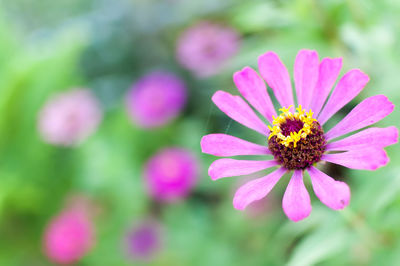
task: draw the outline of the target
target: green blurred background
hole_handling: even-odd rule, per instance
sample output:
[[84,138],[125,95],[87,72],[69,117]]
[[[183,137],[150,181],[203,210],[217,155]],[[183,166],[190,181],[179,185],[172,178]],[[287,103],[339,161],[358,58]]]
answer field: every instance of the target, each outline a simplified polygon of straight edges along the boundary
[[[280,204],[289,177],[280,182],[257,212],[237,211],[232,207],[232,195],[243,179],[230,177],[213,183],[207,175],[207,169],[214,157],[201,154],[199,143],[202,135],[214,132],[223,132],[248,139],[256,138],[249,130],[229,119],[211,103],[211,95],[218,89],[235,91],[231,74],[247,65],[256,67],[257,57],[270,49],[279,54],[291,73],[297,51],[304,48],[317,50],[321,57],[343,57],[342,74],[352,68],[360,68],[372,78],[364,91],[335,117],[336,122],[363,98],[384,93],[396,106],[400,105],[400,0],[325,0],[270,1],[208,0],[199,1],[175,0],[2,0],[0,4],[0,265],[50,265],[42,250],[42,236],[48,222],[62,207],[68,195],[76,193],[89,196],[100,210],[94,221],[97,241],[94,247],[77,265],[129,265],[142,262],[129,261],[121,247],[121,238],[133,222],[151,214],[155,205],[145,191],[142,178],[143,165],[160,147],[179,146],[192,150],[200,160],[202,168],[197,186],[187,199],[178,203],[161,205],[157,218],[165,229],[165,245],[149,265],[398,265],[400,260],[400,153],[397,145],[387,148],[391,161],[388,166],[373,172],[349,170],[340,167],[326,166],[326,171],[332,176],[346,181],[352,189],[352,201],[344,211],[336,212],[321,204],[311,192],[313,211],[308,219],[294,224],[282,212]],[[104,118],[98,130],[83,143],[76,148],[60,148],[44,143],[37,132],[37,117],[40,109],[52,93],[76,87],[89,87],[100,100],[104,109]],[[171,123],[157,130],[143,130],[133,125],[126,113],[123,96],[137,79],[154,69],[166,69],[185,79],[189,92],[189,100],[183,113]],[[242,36],[240,50],[218,74],[204,79],[197,78],[177,64],[175,57],[176,40],[185,29],[201,19],[229,25],[237,30]],[[379,123],[380,127],[399,124],[400,112],[397,107],[391,115]]]

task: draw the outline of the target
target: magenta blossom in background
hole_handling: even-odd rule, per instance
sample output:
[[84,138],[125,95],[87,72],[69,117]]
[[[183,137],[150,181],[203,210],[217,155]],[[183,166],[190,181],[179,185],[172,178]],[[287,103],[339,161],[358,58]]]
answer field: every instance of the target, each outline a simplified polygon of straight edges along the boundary
[[152,72],[137,81],[127,95],[126,103],[129,114],[135,123],[144,128],[150,128],[162,126],[174,118],[179,115],[185,104],[187,95],[186,87],[183,81],[172,73],[162,72]]
[[102,118],[102,111],[99,103],[93,94],[88,90],[80,89],[59,93],[51,98],[50,98],[41,110],[39,115],[38,128],[40,134],[43,140],[54,145],[69,146],[78,144],[84,140],[96,130]]
[[215,74],[219,72],[226,62],[229,59],[237,53],[239,46],[239,34],[232,28],[209,22],[201,22],[187,29],[180,37],[177,43],[176,52],[177,59],[181,65],[193,72],[197,77],[207,77]]
[[[385,128],[370,127],[347,137],[343,136],[371,125],[381,120],[393,111],[394,105],[383,95],[372,96],[359,103],[347,116],[325,133],[322,127],[332,116],[359,94],[369,80],[368,76],[357,69],[350,70],[340,79],[330,95],[331,89],[339,74],[342,64],[342,58],[324,58],[320,62],[316,51],[302,50],[297,55],[294,65],[294,81],[298,107],[294,108],[295,103],[289,73],[277,54],[269,51],[258,58],[258,65],[262,79],[253,68],[247,67],[235,73],[233,79],[241,94],[271,125],[267,125],[240,96],[234,96],[226,92],[218,91],[212,97],[213,102],[229,117],[263,135],[266,139],[263,145],[256,144],[225,134],[211,134],[203,137],[201,141],[202,152],[218,156],[228,157],[239,155],[262,155],[274,157],[264,160],[239,160],[226,158],[217,160],[209,167],[209,174],[213,180],[225,177],[251,174],[272,167],[278,167],[272,173],[249,182],[238,189],[234,197],[233,204],[236,209],[243,210],[251,203],[265,197],[285,173],[294,171],[284,194],[282,204],[285,213],[292,221],[299,221],[307,217],[312,209],[309,195],[303,181],[303,174],[308,172],[315,193],[322,203],[335,210],[341,209],[347,206],[350,200],[350,190],[347,184],[333,179],[315,167],[318,162],[326,161],[353,169],[374,170],[387,164],[390,160],[383,148],[398,142],[398,129],[393,126]],[[282,107],[278,116],[267,91],[264,79],[271,88],[277,100]]]
[[124,243],[125,248],[127,253],[130,258],[138,260],[146,261],[150,261],[161,248],[162,246],[162,230],[160,224],[159,224],[153,220],[146,220],[136,224],[128,233],[125,238]]
[[156,200],[168,202],[172,202],[180,199],[188,195],[193,187],[195,186],[197,180],[198,170],[198,162],[192,153],[187,150],[180,148],[166,148],[159,152],[149,160],[145,166],[144,175],[145,181],[150,195],[154,197]]
[[76,262],[80,259],[90,250],[94,243],[94,237],[93,226],[89,217],[82,209],[71,209],[73,208],[65,210],[56,217],[52,219],[45,232],[44,239],[44,245],[45,253],[52,262],[60,264],[68,264]]

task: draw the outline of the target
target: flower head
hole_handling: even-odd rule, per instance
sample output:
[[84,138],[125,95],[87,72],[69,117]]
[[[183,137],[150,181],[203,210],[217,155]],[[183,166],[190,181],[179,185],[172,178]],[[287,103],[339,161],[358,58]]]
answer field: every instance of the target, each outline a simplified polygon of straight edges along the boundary
[[197,179],[198,165],[197,161],[193,155],[187,150],[179,148],[166,148],[159,152],[148,161],[145,167],[144,176],[147,187],[149,192],[156,200],[170,202],[175,201],[184,197],[187,196],[196,183]]
[[60,93],[50,98],[41,110],[39,115],[38,128],[40,134],[43,140],[51,144],[65,146],[70,146],[78,144],[84,140],[96,130],[102,118],[102,112],[99,103],[94,95],[88,90],[82,89],[78,89]]
[[148,74],[137,81],[129,92],[127,96],[126,102],[129,114],[135,123],[144,128],[152,128],[161,126],[167,123],[178,115],[183,108],[186,102],[186,87],[183,81],[172,73],[162,72],[153,72]]
[[48,258],[55,263],[62,264],[68,264],[76,262],[84,256],[91,248],[94,242],[94,237],[93,226],[89,217],[82,209],[77,209],[71,208],[65,210],[59,215],[52,219],[45,232],[44,239],[44,246],[45,252]]
[[234,29],[213,23],[204,21],[197,24],[186,30],[180,37],[177,43],[177,59],[181,65],[193,72],[193,73],[199,77],[207,77],[216,74],[223,67],[224,63],[236,53],[239,47],[239,35]]
[[153,220],[145,220],[147,221],[142,221],[133,226],[133,227],[127,234],[124,241],[126,252],[130,258],[144,261],[148,261],[152,259],[155,254],[161,249],[162,243],[162,232],[160,224],[159,224]]
[[[368,76],[357,69],[350,70],[339,81],[329,97],[332,88],[339,74],[342,64],[341,58],[324,58],[320,63],[317,52],[309,50],[300,50],[294,64],[294,80],[298,107],[294,109],[295,105],[289,73],[277,54],[268,52],[260,56],[258,62],[261,77],[249,66],[234,74],[234,82],[242,95],[270,124],[265,123],[242,98],[222,91],[217,91],[212,98],[215,104],[226,114],[233,119],[266,137],[263,145],[256,144],[225,134],[211,134],[203,137],[201,144],[202,152],[218,156],[255,155],[273,156],[272,158],[261,161],[252,160],[218,159],[209,167],[209,174],[213,180],[230,176],[246,175],[277,166],[276,170],[266,176],[249,182],[239,188],[234,197],[233,203],[235,208],[243,209],[251,203],[265,197],[285,173],[293,171],[282,202],[284,212],[293,222],[307,218],[311,211],[310,197],[303,181],[304,172],[308,172],[315,193],[322,203],[335,210],[341,209],[347,206],[350,200],[350,190],[347,184],[333,179],[316,168],[316,163],[324,161],[344,166],[353,169],[374,170],[387,164],[389,160],[383,148],[398,142],[398,131],[396,127],[379,128],[373,127],[365,129],[346,137],[345,135],[367,127],[381,120],[393,111],[394,105],[383,95],[372,96],[359,103],[353,110],[331,129],[325,132],[323,126],[331,117],[354,98],[362,90],[369,80]],[[278,116],[267,91],[264,79],[271,88],[281,108]]]

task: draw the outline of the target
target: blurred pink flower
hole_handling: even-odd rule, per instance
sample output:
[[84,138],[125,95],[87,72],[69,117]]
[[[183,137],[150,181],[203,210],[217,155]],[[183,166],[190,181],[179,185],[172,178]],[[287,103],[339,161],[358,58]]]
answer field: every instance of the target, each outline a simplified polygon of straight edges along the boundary
[[176,53],[177,59],[181,65],[193,72],[197,77],[207,77],[218,73],[223,66],[225,62],[238,52],[239,44],[239,34],[232,28],[209,22],[203,21],[187,29],[180,37],[177,42]]
[[60,264],[67,264],[75,262],[82,258],[91,248],[94,243],[94,237],[93,226],[88,215],[81,209],[67,209],[51,220],[50,223],[46,229],[44,237],[44,245],[45,253],[52,262]]
[[59,93],[49,99],[41,110],[39,115],[38,128],[40,134],[43,140],[51,144],[65,146],[70,146],[78,144],[84,140],[96,130],[102,118],[102,112],[99,103],[95,97],[89,90],[80,89]]
[[173,202],[187,196],[196,183],[198,171],[198,163],[192,153],[184,149],[178,148],[168,148],[160,151],[147,162],[144,172],[144,176],[149,193],[156,199],[160,201]]
[[128,255],[130,257],[133,259],[145,261],[150,261],[154,256],[162,247],[162,230],[161,225],[157,222],[153,220],[146,220],[138,223],[130,230],[126,236],[125,241],[125,248]]
[[171,73],[165,72],[153,72],[148,74],[137,81],[127,95],[126,103],[129,114],[135,123],[144,128],[150,128],[162,126],[177,116],[183,108],[186,102],[186,87],[183,80]]

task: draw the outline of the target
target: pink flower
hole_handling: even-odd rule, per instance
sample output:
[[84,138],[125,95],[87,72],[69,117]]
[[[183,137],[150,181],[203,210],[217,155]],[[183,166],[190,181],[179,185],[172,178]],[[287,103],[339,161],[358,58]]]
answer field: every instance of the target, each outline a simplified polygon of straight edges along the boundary
[[39,132],[43,140],[51,144],[65,146],[70,146],[78,144],[84,140],[96,130],[102,118],[102,113],[99,103],[95,97],[89,90],[79,89],[75,90],[64,92],[58,94],[49,99],[40,112],[39,116],[38,127]]
[[[315,164],[324,161],[344,166],[353,169],[374,170],[387,164],[389,159],[383,148],[398,142],[398,131],[396,127],[378,128],[374,127],[365,129],[353,135],[336,140],[344,135],[364,128],[381,120],[393,111],[394,105],[383,95],[372,96],[359,103],[346,117],[325,133],[322,127],[332,116],[355,97],[369,81],[369,77],[358,69],[350,70],[341,78],[328,99],[332,87],[339,74],[342,64],[342,58],[325,58],[320,62],[316,51],[302,50],[297,55],[294,65],[294,79],[298,106],[295,113],[291,81],[288,71],[275,52],[267,52],[259,57],[258,64],[262,78],[249,66],[234,74],[234,81],[242,96],[273,126],[267,126],[242,98],[222,91],[217,91],[212,98],[213,102],[226,114],[233,119],[265,136],[267,141],[263,146],[224,134],[211,134],[203,137],[201,141],[202,152],[218,156],[255,155],[268,155],[274,158],[260,161],[252,160],[238,160],[226,158],[217,160],[209,167],[209,174],[213,180],[230,176],[246,175],[275,166],[279,167],[266,176],[249,182],[239,188],[234,197],[233,204],[236,209],[243,210],[249,204],[266,196],[285,173],[294,171],[283,197],[283,209],[288,218],[294,221],[299,221],[307,217],[311,211],[310,197],[303,183],[303,172],[308,172],[315,193],[322,203],[335,210],[341,209],[348,205],[350,200],[350,189],[344,182],[336,181],[316,168]],[[268,83],[282,108],[278,116],[267,92],[263,79]]]
[[209,22],[200,22],[185,31],[180,37],[177,43],[177,52],[176,50],[177,59],[180,63],[183,66],[191,71],[199,77],[207,77],[218,73],[226,61],[237,53],[239,46],[239,35],[234,29]]
[[145,220],[147,221],[142,221],[134,226],[127,234],[125,240],[125,246],[128,256],[134,259],[145,261],[150,261],[154,256],[161,248],[162,244],[162,233],[161,226],[156,222],[152,220]]
[[186,87],[183,81],[172,73],[162,72],[153,72],[141,78],[133,87],[129,92],[127,96],[126,102],[129,114],[135,123],[144,128],[150,128],[162,126],[179,115],[186,102]]
[[159,201],[172,202],[187,196],[196,183],[198,171],[198,163],[194,156],[187,150],[179,148],[166,148],[159,152],[148,161],[145,167],[144,174],[145,181],[150,195]]
[[44,247],[46,255],[52,262],[60,264],[67,264],[75,262],[82,258],[91,248],[93,246],[94,240],[93,226],[87,214],[81,209],[67,209],[53,219],[46,229],[44,237]]

